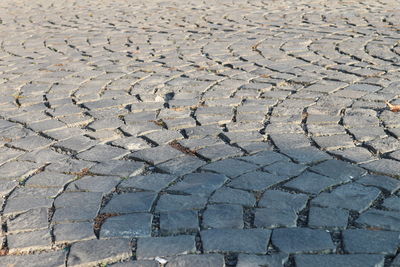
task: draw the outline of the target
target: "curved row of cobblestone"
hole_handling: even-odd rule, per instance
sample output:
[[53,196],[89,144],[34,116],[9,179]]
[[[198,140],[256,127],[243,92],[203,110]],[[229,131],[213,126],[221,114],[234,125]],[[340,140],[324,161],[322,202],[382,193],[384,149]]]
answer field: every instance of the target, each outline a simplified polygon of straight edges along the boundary
[[92,266],[108,264],[121,266],[400,266],[399,246],[400,218],[400,116],[386,108],[385,101],[396,104],[400,93],[400,51],[399,12],[396,1],[258,1],[141,1],[17,1],[5,0],[0,3],[0,182],[2,235],[0,265],[55,266]]

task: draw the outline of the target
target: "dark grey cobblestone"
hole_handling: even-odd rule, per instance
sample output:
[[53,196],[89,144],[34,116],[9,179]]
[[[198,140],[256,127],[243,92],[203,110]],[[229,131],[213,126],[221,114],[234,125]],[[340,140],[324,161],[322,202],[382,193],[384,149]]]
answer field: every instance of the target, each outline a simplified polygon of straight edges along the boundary
[[399,105],[400,14],[395,0],[331,2],[324,0],[244,1],[137,1],[49,0],[2,0],[0,4],[0,214],[1,221],[0,248],[0,266],[106,266],[346,266],[399,266],[400,196],[400,116],[386,104]]

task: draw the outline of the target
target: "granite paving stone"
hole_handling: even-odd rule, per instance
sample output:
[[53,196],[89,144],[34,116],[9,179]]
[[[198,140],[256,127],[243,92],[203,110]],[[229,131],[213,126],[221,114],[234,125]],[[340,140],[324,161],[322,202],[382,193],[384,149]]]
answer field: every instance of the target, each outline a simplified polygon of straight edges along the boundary
[[399,82],[399,22],[398,1],[351,0],[345,3],[325,0],[241,1],[151,0],[123,1],[69,0],[1,0],[0,6],[0,214],[2,229],[0,237],[0,265],[59,266],[400,266],[391,232],[399,232],[400,149]]
[[196,231],[199,227],[198,215],[197,211],[189,210],[178,210],[176,211],[164,212],[160,214],[160,228],[161,234],[166,234],[164,235],[183,233]]
[[208,196],[214,191],[220,187],[226,182],[228,178],[224,175],[212,173],[207,173],[195,173],[189,174],[183,177],[183,180],[168,188],[168,190],[182,192],[187,194],[204,196]]
[[288,258],[288,254],[280,253],[276,253],[278,254],[264,255],[240,254],[238,256],[238,260],[237,265],[238,267],[255,266],[271,265],[272,266],[281,266],[285,264],[287,262]]
[[153,203],[155,200],[157,195],[152,192],[135,192],[133,193],[128,193],[118,194],[112,197],[112,198],[102,210],[103,213],[122,213],[143,212],[149,212],[151,208]]
[[243,209],[241,206],[237,205],[215,204],[217,205],[208,205],[206,209],[203,214],[203,228],[239,228],[239,229],[244,227],[243,218]]
[[152,215],[148,213],[137,213],[131,214],[111,217],[106,219],[101,228],[100,234],[101,238],[119,237],[123,238],[142,237],[150,236],[151,232],[151,227]]
[[228,160],[223,160],[213,163],[208,164],[205,166],[201,168],[204,170],[211,171],[227,175],[229,177],[235,177],[247,172],[257,169],[258,167],[257,165],[253,164],[247,162],[234,159],[226,159]]
[[154,173],[146,175],[133,176],[128,179],[122,181],[119,185],[120,188],[134,188],[153,191],[160,191],[165,188],[172,182],[177,179],[177,177],[172,175],[159,173]]
[[168,260],[168,262],[165,266],[172,267],[188,266],[199,267],[222,267],[226,264],[224,264],[224,259],[223,255],[215,254],[205,254],[203,255],[183,255],[174,257]]
[[370,209],[365,212],[361,214],[359,218],[356,221],[358,224],[369,227],[374,228],[385,230],[400,231],[400,212],[396,211],[386,211],[374,209]]
[[212,203],[221,203],[234,204],[238,204],[246,206],[254,206],[256,202],[256,200],[253,194],[249,192],[242,190],[234,189],[227,187],[223,187],[215,191],[215,192],[210,199],[211,204]]
[[197,210],[202,209],[206,206],[207,202],[207,198],[201,196],[195,195],[180,195],[165,194],[161,195],[157,203],[156,207],[156,211],[160,211],[161,212],[165,211],[185,210],[189,209]]
[[350,210],[354,210],[360,212],[365,211],[378,197],[381,193],[379,189],[371,187],[366,187],[356,184],[347,184],[338,187],[331,192],[330,193],[326,192],[322,193],[311,201],[311,205],[315,205],[325,207],[342,208]]
[[53,229],[54,241],[57,244],[64,244],[69,242],[73,242],[85,240],[95,239],[96,237],[93,230],[93,224],[89,222],[80,222],[76,223],[56,224]]
[[195,237],[190,235],[178,235],[180,236],[160,237],[154,237],[142,238],[138,239],[136,255],[138,259],[150,259],[158,257],[162,257],[178,255],[183,254],[194,253],[196,250],[195,241]]
[[333,267],[337,267],[341,266],[348,265],[356,267],[364,267],[362,266],[369,267],[384,266],[384,255],[364,254],[342,255],[328,254],[325,255],[295,255],[296,266],[303,267],[320,266]]
[[400,244],[400,232],[382,231],[377,231],[358,229],[349,229],[342,232],[344,245],[344,250],[349,253],[355,253],[378,254],[389,254],[394,255],[397,251],[398,247]]
[[67,263],[67,266],[84,265],[96,265],[102,263],[109,263],[127,259],[132,256],[132,247],[128,239],[117,239],[99,240],[96,239],[92,240],[74,243],[71,247],[70,250]]
[[49,266],[56,266],[58,267],[65,266],[65,260],[67,252],[66,250],[59,250],[55,251],[45,252],[35,254],[27,255],[11,255],[7,257],[0,257],[0,264],[3,266],[13,266],[11,265],[20,266],[30,266],[34,267]]
[[348,224],[349,213],[347,210],[334,208],[327,208],[311,207],[309,213],[308,226],[315,228],[322,228],[345,229]]
[[333,252],[336,250],[336,246],[333,243],[330,234],[322,230],[316,230],[305,228],[281,228],[273,230],[271,239],[273,244],[281,251],[285,253],[296,253],[327,252]]
[[256,253],[265,253],[267,249],[267,245],[269,241],[271,233],[271,230],[253,229],[213,229],[207,230],[201,232],[201,239],[202,237],[204,251],[209,252],[233,252]]

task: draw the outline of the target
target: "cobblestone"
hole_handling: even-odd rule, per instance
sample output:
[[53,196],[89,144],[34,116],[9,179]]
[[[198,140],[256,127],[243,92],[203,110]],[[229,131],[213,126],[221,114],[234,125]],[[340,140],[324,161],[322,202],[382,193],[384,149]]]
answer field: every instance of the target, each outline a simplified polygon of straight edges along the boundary
[[388,104],[399,105],[399,19],[398,4],[395,0],[331,2],[325,0],[275,1],[250,0],[245,2],[180,0],[116,1],[74,0],[2,0],[0,4],[0,40],[0,213],[2,229],[0,265],[55,266],[259,266],[399,266],[399,246],[396,235],[400,230],[399,198],[400,180],[400,116],[388,108]]

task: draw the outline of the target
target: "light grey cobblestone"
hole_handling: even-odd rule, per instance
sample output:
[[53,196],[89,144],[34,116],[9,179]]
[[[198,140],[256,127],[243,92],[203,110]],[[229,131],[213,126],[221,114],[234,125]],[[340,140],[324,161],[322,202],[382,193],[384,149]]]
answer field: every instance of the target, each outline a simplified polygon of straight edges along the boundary
[[241,1],[150,0],[101,2],[93,0],[2,0],[0,4],[0,212],[2,230],[0,240],[0,265],[55,266],[257,266],[399,266],[398,245],[393,237],[399,230],[400,117],[396,111],[399,101],[399,20],[398,4],[396,0],[331,2],[325,0]]

